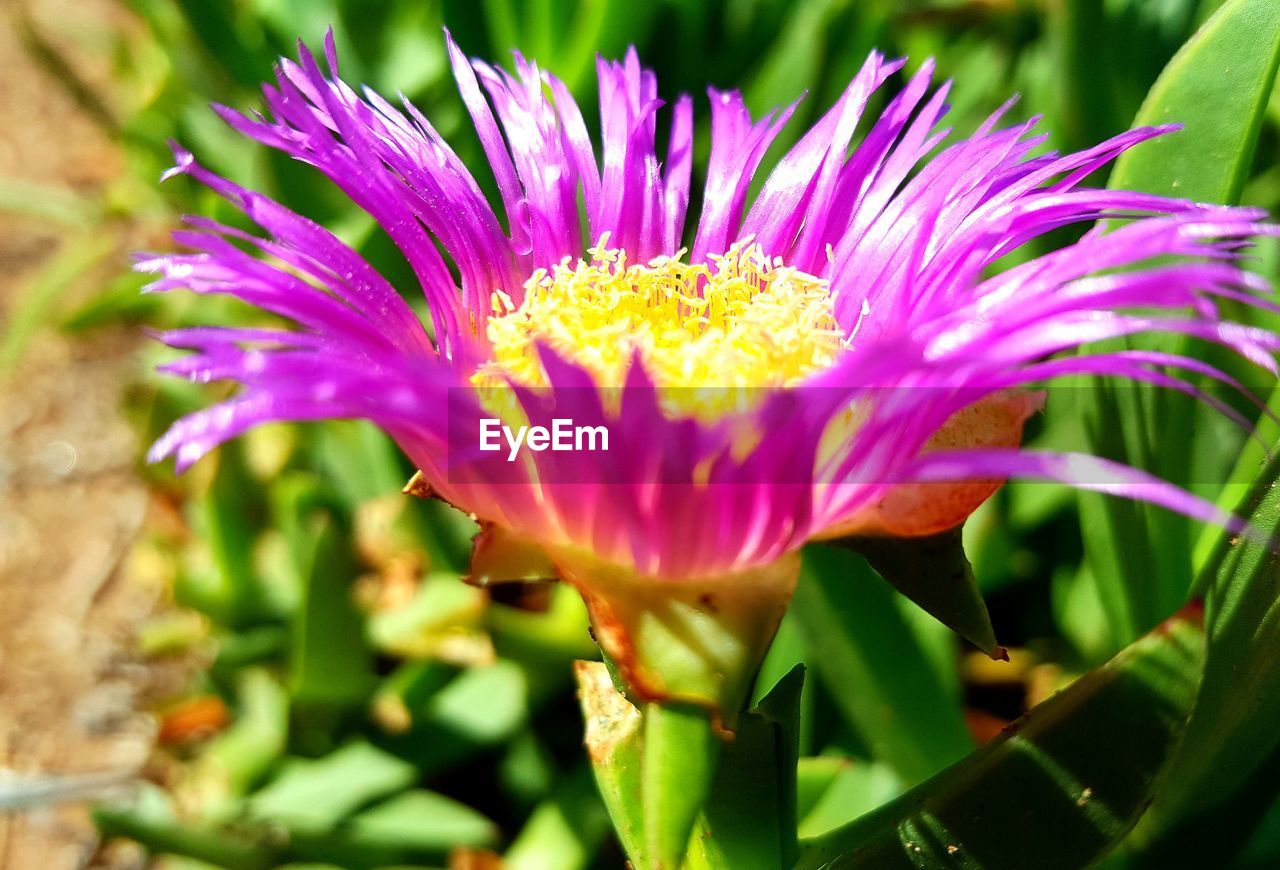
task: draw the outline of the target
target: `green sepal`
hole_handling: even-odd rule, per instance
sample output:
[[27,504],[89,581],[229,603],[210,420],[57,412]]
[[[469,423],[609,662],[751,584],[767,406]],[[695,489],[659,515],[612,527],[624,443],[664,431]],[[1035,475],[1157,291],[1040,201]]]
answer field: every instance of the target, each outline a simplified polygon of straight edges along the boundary
[[598,788],[619,841],[630,860],[637,867],[648,867],[643,828],[642,784],[643,770],[643,723],[640,710],[617,690],[607,666],[601,662],[577,661],[575,670],[579,699],[585,722],[584,741]]
[[1007,659],[1007,651],[997,643],[990,616],[963,548],[961,526],[935,535],[917,538],[851,537],[833,540],[832,544],[857,552],[892,586],[935,618],[995,659]]

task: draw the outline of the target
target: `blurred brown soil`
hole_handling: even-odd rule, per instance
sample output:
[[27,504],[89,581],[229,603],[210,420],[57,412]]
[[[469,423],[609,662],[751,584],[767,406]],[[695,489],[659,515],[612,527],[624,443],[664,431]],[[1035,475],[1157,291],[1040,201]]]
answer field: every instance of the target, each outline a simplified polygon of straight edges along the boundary
[[[124,580],[122,566],[147,511],[147,494],[134,469],[139,445],[120,412],[123,391],[139,375],[136,336],[124,330],[62,336],[48,323],[39,324],[12,371],[0,373],[0,868],[53,870],[86,866],[95,861],[96,837],[84,803],[65,801],[5,813],[4,795],[60,782],[57,777],[105,773],[128,777],[144,763],[153,740],[152,717],[137,711],[154,680],[133,649],[136,625],[153,610],[159,593]],[[121,29],[136,26],[111,0],[0,1],[0,183],[21,182],[92,203],[124,169],[123,157],[110,136],[112,51]],[[55,256],[105,230],[73,229],[55,219],[0,210],[0,338],[10,333],[33,298],[33,276]],[[62,313],[123,268],[128,233],[112,227],[109,245],[120,247],[53,301],[53,310]]]

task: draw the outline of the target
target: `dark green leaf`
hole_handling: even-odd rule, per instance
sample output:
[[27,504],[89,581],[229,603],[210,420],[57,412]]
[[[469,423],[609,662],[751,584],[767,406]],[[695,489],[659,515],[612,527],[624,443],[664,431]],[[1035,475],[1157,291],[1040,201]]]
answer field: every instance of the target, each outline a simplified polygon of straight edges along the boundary
[[997,643],[989,614],[963,547],[961,527],[930,536],[910,539],[892,538],[849,538],[834,542],[862,555],[881,576],[912,601],[993,658],[1001,658],[1007,655]]
[[1197,610],[1188,610],[1031,711],[969,757],[878,810],[802,846],[801,868],[863,866],[886,870],[925,867],[1078,869],[1106,853],[1132,826],[1150,800],[1161,773],[1186,724],[1204,655],[1204,633]]
[[[757,677],[751,705],[756,706],[771,692],[799,665],[808,670],[806,645],[794,613],[789,611],[783,618]],[[814,720],[815,686],[811,680],[805,680],[801,689],[798,744],[801,755],[812,751]]]
[[[1204,675],[1183,743],[1174,757],[1167,782],[1138,832],[1140,840],[1176,839],[1189,820],[1212,815],[1229,802],[1280,744],[1280,717],[1280,560],[1275,542],[1263,543],[1223,534],[1215,557],[1208,561],[1204,583],[1208,590],[1208,648]],[[1280,530],[1280,454],[1273,449],[1273,458],[1265,465],[1239,509],[1265,535]]]

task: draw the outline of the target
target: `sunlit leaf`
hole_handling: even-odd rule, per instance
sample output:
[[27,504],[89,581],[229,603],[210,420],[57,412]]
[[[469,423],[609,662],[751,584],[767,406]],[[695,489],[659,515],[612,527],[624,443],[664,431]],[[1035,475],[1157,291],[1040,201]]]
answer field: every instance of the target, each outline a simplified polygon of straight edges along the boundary
[[1176,55],[1155,83],[1134,121],[1134,125],[1178,123],[1184,126],[1181,132],[1152,140],[1119,157],[1111,177],[1112,188],[1133,189],[1209,202],[1230,203],[1238,201],[1256,149],[1258,134],[1280,63],[1280,6],[1269,0],[1228,0]]
[[583,870],[590,866],[608,831],[608,816],[600,801],[589,768],[585,765],[563,778],[556,791],[537,807],[503,857],[503,866],[515,870]]
[[416,780],[415,766],[366,743],[357,741],[348,744],[319,759],[290,759],[279,774],[251,797],[249,807],[253,818],[314,830],[331,826],[374,800],[404,789]]
[[[1270,0],[1228,0],[1178,52],[1150,91],[1134,124],[1182,123],[1185,129],[1140,145],[1120,158],[1111,176],[1110,186],[1227,204],[1237,202],[1251,166],[1261,124],[1280,63],[1280,6]],[[1191,521],[1145,506],[1083,493],[1080,500],[1085,543],[1114,636],[1122,643],[1153,625],[1184,598],[1192,577],[1192,549],[1196,527]],[[1118,386],[1098,383],[1091,406],[1085,409],[1093,451],[1148,469],[1182,486],[1226,479],[1233,452],[1222,447],[1244,437],[1226,430],[1222,438],[1209,435],[1208,428],[1221,425],[1221,417],[1188,397],[1139,385]],[[1165,349],[1176,350],[1186,342],[1168,338]]]
[[806,550],[804,568],[792,605],[802,633],[812,651],[812,664],[844,714],[870,746],[873,756],[887,763],[908,783],[919,781],[968,754],[973,745],[956,702],[926,651],[920,646],[895,602],[896,593],[856,555],[817,545]]
[[245,668],[239,675],[233,723],[207,746],[200,763],[214,769],[212,773],[224,781],[229,795],[243,795],[264,776],[286,749],[288,721],[288,697],[283,687],[265,669]]
[[245,870],[266,870],[280,865],[278,852],[262,844],[233,836],[217,828],[180,821],[175,814],[169,798],[159,787],[145,783],[136,793],[131,803],[98,806],[94,811],[94,820],[106,837],[126,837],[137,842],[154,855],[182,855],[206,861],[216,866],[241,868]]

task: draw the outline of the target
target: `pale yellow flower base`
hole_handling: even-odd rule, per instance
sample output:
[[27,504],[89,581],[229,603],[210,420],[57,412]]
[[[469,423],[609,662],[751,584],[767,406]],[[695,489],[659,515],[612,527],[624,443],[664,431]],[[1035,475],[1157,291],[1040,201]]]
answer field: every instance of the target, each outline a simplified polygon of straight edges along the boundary
[[636,575],[632,571],[579,554],[554,553],[562,578],[579,589],[587,605],[596,639],[619,672],[636,702],[689,703],[708,709],[729,731],[785,612],[798,579],[801,561],[798,553],[791,553],[768,565],[715,577],[674,581]]

